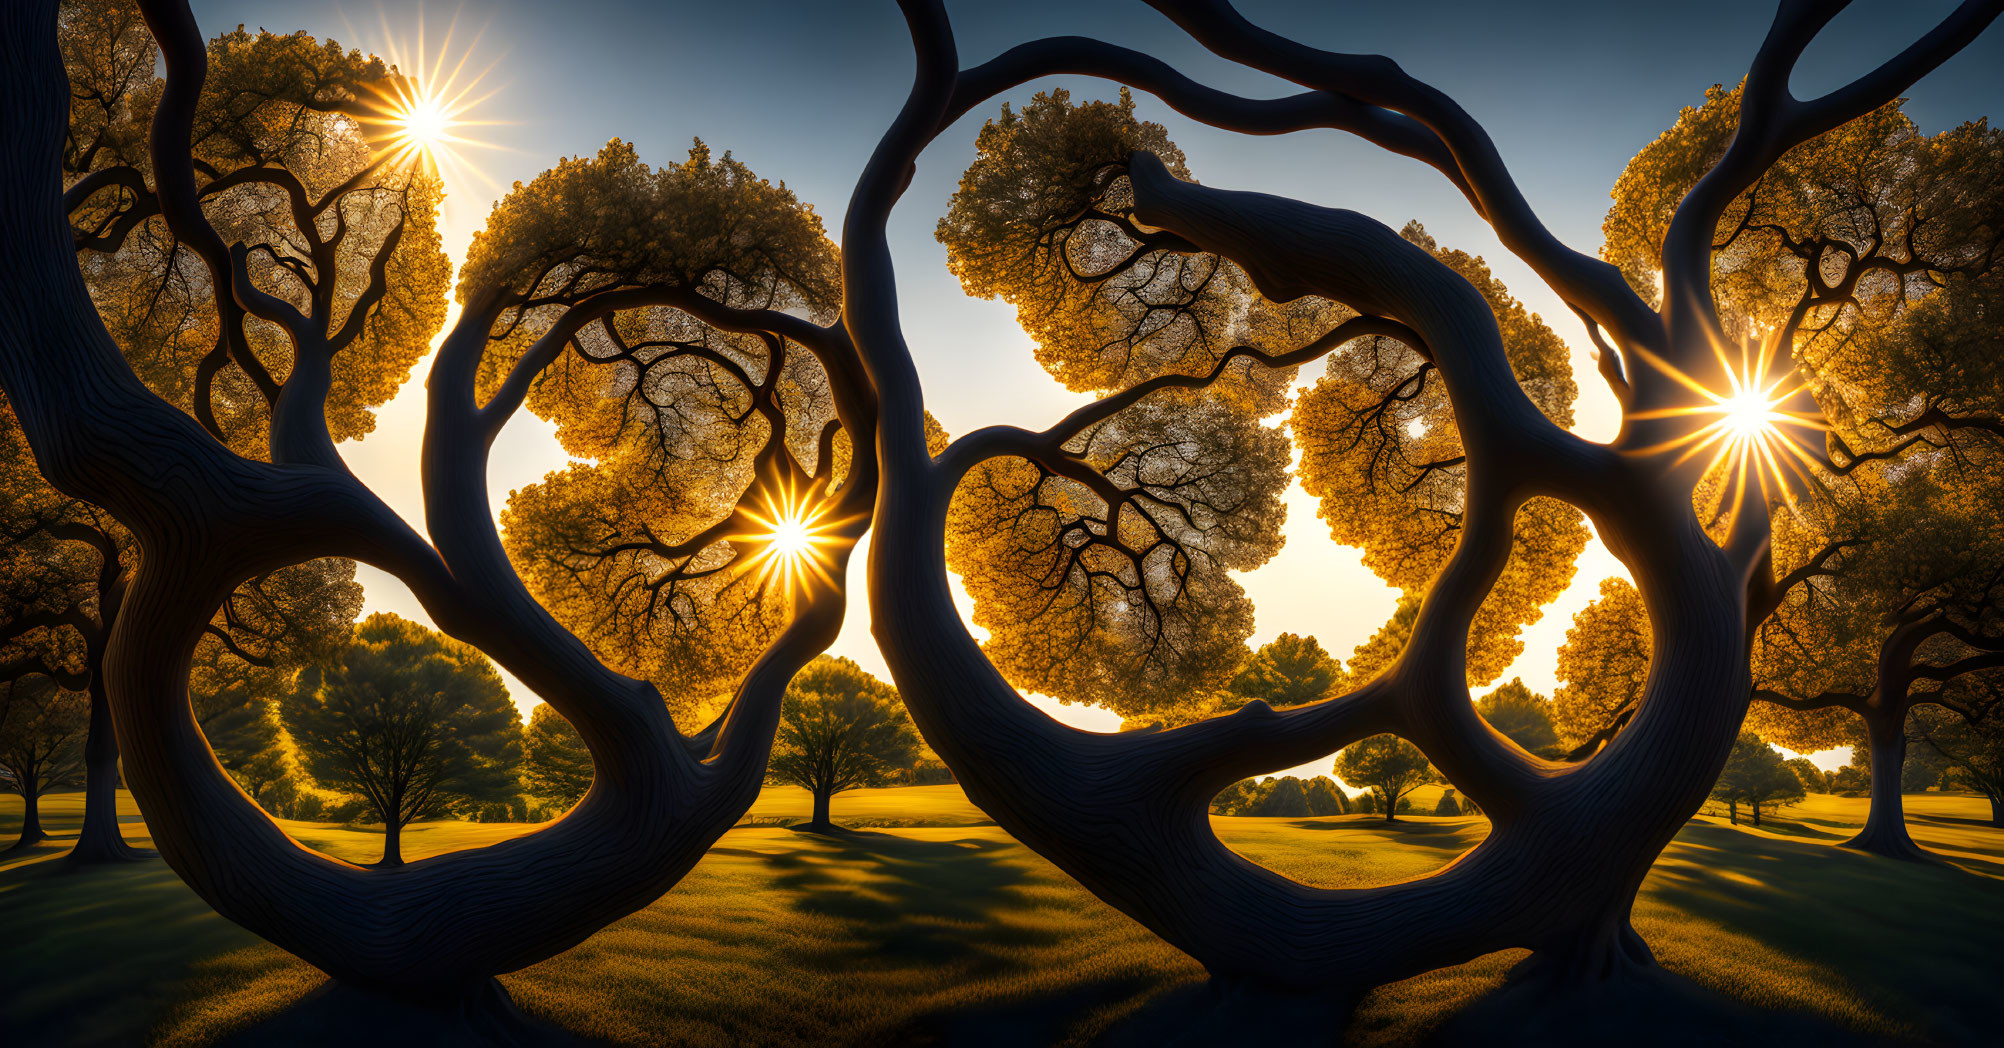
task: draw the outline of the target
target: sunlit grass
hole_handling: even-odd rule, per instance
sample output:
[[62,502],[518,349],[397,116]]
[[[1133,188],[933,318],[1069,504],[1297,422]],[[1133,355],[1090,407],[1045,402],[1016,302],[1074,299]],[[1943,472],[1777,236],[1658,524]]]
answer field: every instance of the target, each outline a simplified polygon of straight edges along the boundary
[[[673,892],[564,955],[502,979],[524,1010],[611,1044],[873,1044],[946,1041],[975,1033],[993,1043],[1084,1043],[1167,990],[1202,978],[1197,966],[1005,836],[953,786],[857,791],[836,798],[837,821],[901,824],[835,839],[764,824],[733,829]],[[1995,944],[2004,938],[2004,832],[1981,824],[1988,807],[1971,796],[1909,796],[1915,836],[1963,865],[1921,868],[1830,847],[1864,817],[1864,801],[1820,796],[1777,814],[1761,832],[1701,817],[1679,835],[1647,882],[1635,919],[1666,967],[1745,1004],[1802,1013],[1866,1035],[1916,1034],[1952,1044],[1977,1041],[1997,1023]],[[0,1038],[10,1043],[209,1043],[281,1011],[320,982],[318,972],[217,917],[158,862],[68,875],[44,862],[0,871],[0,969]],[[1484,819],[1414,816],[1389,829],[1374,815],[1337,819],[1214,819],[1220,835],[1244,855],[1310,883],[1332,886],[1388,882],[1440,867],[1487,831]],[[1351,1045],[1405,1044],[1498,987],[1521,951],[1507,951],[1380,989],[1363,1000],[1346,1038]],[[409,856],[483,844],[530,828],[503,824],[424,823],[405,831]],[[291,823],[286,827],[312,846],[366,862],[380,852],[380,836],[363,828]],[[805,818],[809,799],[798,789],[769,789],[751,812],[755,818]],[[78,798],[62,794],[45,802],[45,820],[54,832],[74,832]],[[0,804],[0,834],[18,827],[19,799]],[[131,822],[127,833],[144,844],[144,825]]]

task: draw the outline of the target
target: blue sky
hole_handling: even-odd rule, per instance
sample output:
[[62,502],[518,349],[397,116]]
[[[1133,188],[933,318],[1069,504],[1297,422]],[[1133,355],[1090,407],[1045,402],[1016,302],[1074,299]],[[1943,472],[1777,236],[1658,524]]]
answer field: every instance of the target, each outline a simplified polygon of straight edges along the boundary
[[[258,0],[194,0],[195,15],[210,36],[240,23],[282,32],[301,29],[382,54],[436,53],[451,28],[450,57],[484,72],[476,118],[499,122],[466,132],[495,146],[464,153],[485,175],[449,183],[445,244],[456,260],[504,187],[620,136],[654,164],[678,161],[696,136],[792,188],[838,230],[853,179],[908,88],[910,50],[893,0],[735,0],[731,3],[491,0],[424,6]],[[1772,3],[1432,2],[1337,4],[1245,0],[1240,10],[1267,27],[1332,50],[1384,53],[1454,97],[1489,130],[1530,200],[1557,235],[1580,250],[1597,250],[1610,187],[1628,159],[1714,83],[1736,83],[1764,34]],[[1574,346],[1583,435],[1611,435],[1613,410],[1585,355],[1585,334],[1553,295],[1511,257],[1439,174],[1331,131],[1253,140],[1194,125],[1139,95],[1141,115],[1165,123],[1204,183],[1280,193],[1367,213],[1395,227],[1417,217],[1441,243],[1485,256],[1512,291]],[[929,150],[891,225],[907,331],[935,414],[953,434],[998,421],[1041,426],[1079,402],[1037,368],[1007,306],[965,298],[931,235],[993,105],[971,113]],[[1356,552],[1333,545],[1298,487],[1291,495],[1286,550],[1244,581],[1259,609],[1255,644],[1283,630],[1315,634],[1341,658],[1387,618],[1396,595],[1360,567]],[[1246,94],[1284,94],[1281,83],[1211,57],[1137,0],[950,2],[964,65],[1036,36],[1093,34],[1151,53],[1216,86]],[[1893,54],[1955,5],[1949,0],[1860,0],[1811,46],[1792,84],[1799,97],[1820,93]],[[2004,29],[1994,29],[1911,91],[1907,112],[1930,132],[2004,109]],[[351,464],[415,522],[422,521],[414,451],[422,425],[421,381],[413,379],[369,439],[342,447]],[[1527,652],[1514,669],[1537,691],[1551,690],[1553,653],[1573,615],[1619,565],[1594,543],[1573,586],[1526,635]],[[496,450],[492,480],[497,500],[563,462],[545,427],[530,417],[513,423]],[[858,599],[836,650],[882,672]],[[369,608],[415,614],[413,601],[383,575],[368,573]],[[1062,85],[1079,97],[1112,96],[1114,85],[1069,76],[1028,85],[1011,98]],[[1112,728],[1114,720],[1077,709],[1053,712],[1088,726]]]

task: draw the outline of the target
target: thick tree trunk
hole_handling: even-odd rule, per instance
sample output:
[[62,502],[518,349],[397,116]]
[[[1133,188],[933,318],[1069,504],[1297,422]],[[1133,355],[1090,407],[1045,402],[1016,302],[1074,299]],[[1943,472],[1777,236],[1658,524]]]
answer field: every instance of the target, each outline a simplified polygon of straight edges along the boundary
[[1934,857],[1916,844],[1911,838],[1904,819],[1904,803],[1901,785],[1907,742],[1904,727],[1904,709],[1889,711],[1874,709],[1865,714],[1870,756],[1871,790],[1867,821],[1858,834],[1844,843],[1844,847],[1907,861],[1933,861]]
[[[1573,439],[1542,418],[1510,374],[1493,317],[1472,288],[1387,228],[1355,214],[1177,183],[1143,154],[1132,167],[1138,218],[1240,261],[1269,299],[1321,294],[1417,329],[1447,381],[1468,456],[1469,508],[1460,545],[1425,601],[1405,658],[1371,685],[1338,698],[1277,713],[1258,701],[1233,715],[1154,734],[1104,735],[1068,729],[1022,701],[967,634],[947,587],[942,535],[952,484],[980,444],[930,460],[920,450],[916,380],[902,360],[871,357],[884,404],[883,479],[870,567],[874,633],[921,731],[978,804],[1004,828],[1104,899],[1197,959],[1217,978],[1336,996],[1517,945],[1562,958],[1561,970],[1603,976],[1650,963],[1627,923],[1634,894],[1658,853],[1704,800],[1737,734],[1749,693],[1742,605],[1745,576],[1694,520],[1688,488],[1632,466],[1617,453]],[[1586,511],[1639,582],[1657,639],[1644,698],[1632,723],[1591,761],[1564,767],[1526,755],[1481,723],[1467,700],[1463,654],[1470,619],[1507,561],[1516,506],[1531,492],[1562,495]],[[1417,742],[1447,777],[1492,816],[1492,834],[1453,865],[1429,877],[1365,890],[1312,889],[1248,862],[1218,842],[1204,815],[1208,799],[1231,781],[1306,761],[1385,730]],[[852,330],[860,347],[899,339],[893,330],[858,323],[852,296]],[[844,240],[849,272],[889,262]],[[1686,357],[1711,354],[1696,340]]]
[[1758,829],[1761,825],[1761,805],[1759,801],[1753,801],[1751,805],[1752,825]]
[[[840,632],[840,588],[826,588],[799,602],[794,619],[752,668],[718,729],[690,739],[678,733],[656,688],[610,671],[529,596],[501,550],[486,492],[488,418],[479,414],[472,388],[496,308],[478,311],[446,340],[427,382],[431,398],[423,458],[429,543],[343,469],[309,463],[280,466],[237,457],[138,381],[104,328],[78,270],[57,164],[71,103],[56,40],[56,0],[22,0],[0,6],[0,278],[0,380],[45,476],[59,491],[104,507],[133,532],[140,558],[102,664],[127,782],[168,865],[217,912],[347,983],[413,999],[453,993],[552,956],[654,900],[678,881],[756,799],[785,683]],[[529,835],[380,872],[330,859],[293,841],[221,770],[193,718],[186,689],[193,655],[205,625],[236,584],[268,570],[328,555],[366,561],[402,578],[445,632],[484,649],[579,728],[599,771],[593,790],[565,817]],[[183,3],[141,2],[169,70],[150,142],[167,222],[201,221],[189,164],[189,128],[204,76],[203,37]],[[837,511],[851,541],[866,527],[875,479],[860,458]]]
[[817,788],[813,793],[813,812],[808,828],[815,832],[828,833],[834,829],[831,817],[832,791]]
[[1729,798],[1728,802],[1729,812],[1729,824],[1733,825],[1737,825],[1737,802],[1736,798]]
[[133,847],[123,839],[118,819],[119,752],[108,700],[99,675],[94,675],[90,688],[91,708],[85,748],[86,784],[82,827],[76,844],[65,860],[72,864],[136,861],[150,857],[150,852]]

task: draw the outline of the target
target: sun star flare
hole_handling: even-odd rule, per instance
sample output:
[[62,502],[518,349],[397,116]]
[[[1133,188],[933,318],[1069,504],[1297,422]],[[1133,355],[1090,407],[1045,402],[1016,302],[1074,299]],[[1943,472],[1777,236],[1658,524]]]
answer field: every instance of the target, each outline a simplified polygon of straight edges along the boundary
[[813,579],[834,586],[832,550],[842,541],[836,531],[841,522],[830,518],[831,503],[819,497],[818,484],[801,489],[789,483],[763,492],[761,510],[743,509],[742,514],[754,527],[749,533],[733,536],[733,540],[757,547],[745,565],[756,572],[761,584],[777,578],[790,589],[807,586]]

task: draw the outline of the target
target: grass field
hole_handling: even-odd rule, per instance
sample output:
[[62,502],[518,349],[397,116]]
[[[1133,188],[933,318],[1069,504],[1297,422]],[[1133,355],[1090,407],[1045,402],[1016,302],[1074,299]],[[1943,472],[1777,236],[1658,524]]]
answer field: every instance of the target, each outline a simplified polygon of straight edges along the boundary
[[[1162,993],[1202,978],[1195,964],[1081,889],[991,824],[954,786],[859,791],[836,798],[837,820],[872,828],[838,840],[759,823],[731,830],[670,894],[563,955],[502,979],[522,1009],[579,1033],[618,1044],[1049,1044],[1084,1041]],[[1637,925],[1669,969],[1756,1007],[1805,1013],[1866,1035],[1958,1045],[2003,1040],[2004,831],[1987,826],[1988,806],[1972,796],[1910,796],[1914,836],[1951,861],[1936,868],[1893,862],[1830,847],[1863,820],[1864,801],[1816,795],[1753,830],[1701,815],[1682,832],[1653,870],[1637,907]],[[323,980],[313,969],[218,917],[157,861],[71,874],[52,861],[68,845],[60,840],[0,863],[0,1043],[27,1045],[205,1044],[282,1011]],[[1486,832],[1483,819],[1415,817],[1389,827],[1372,816],[1320,819],[1214,819],[1220,836],[1247,857],[1314,885],[1388,884],[1442,866]],[[1380,989],[1364,1000],[1345,1038],[1352,1045],[1406,1044],[1495,987],[1523,953],[1512,950]],[[404,853],[411,859],[501,839],[527,826],[433,822],[405,830]],[[379,855],[379,835],[321,823],[287,825],[309,846],[362,862]],[[806,794],[776,787],[760,798],[749,823],[807,816]],[[60,834],[75,830],[79,797],[45,798],[44,823]],[[0,802],[0,836],[18,830],[19,798]],[[145,825],[126,808],[127,836],[145,844]]]

